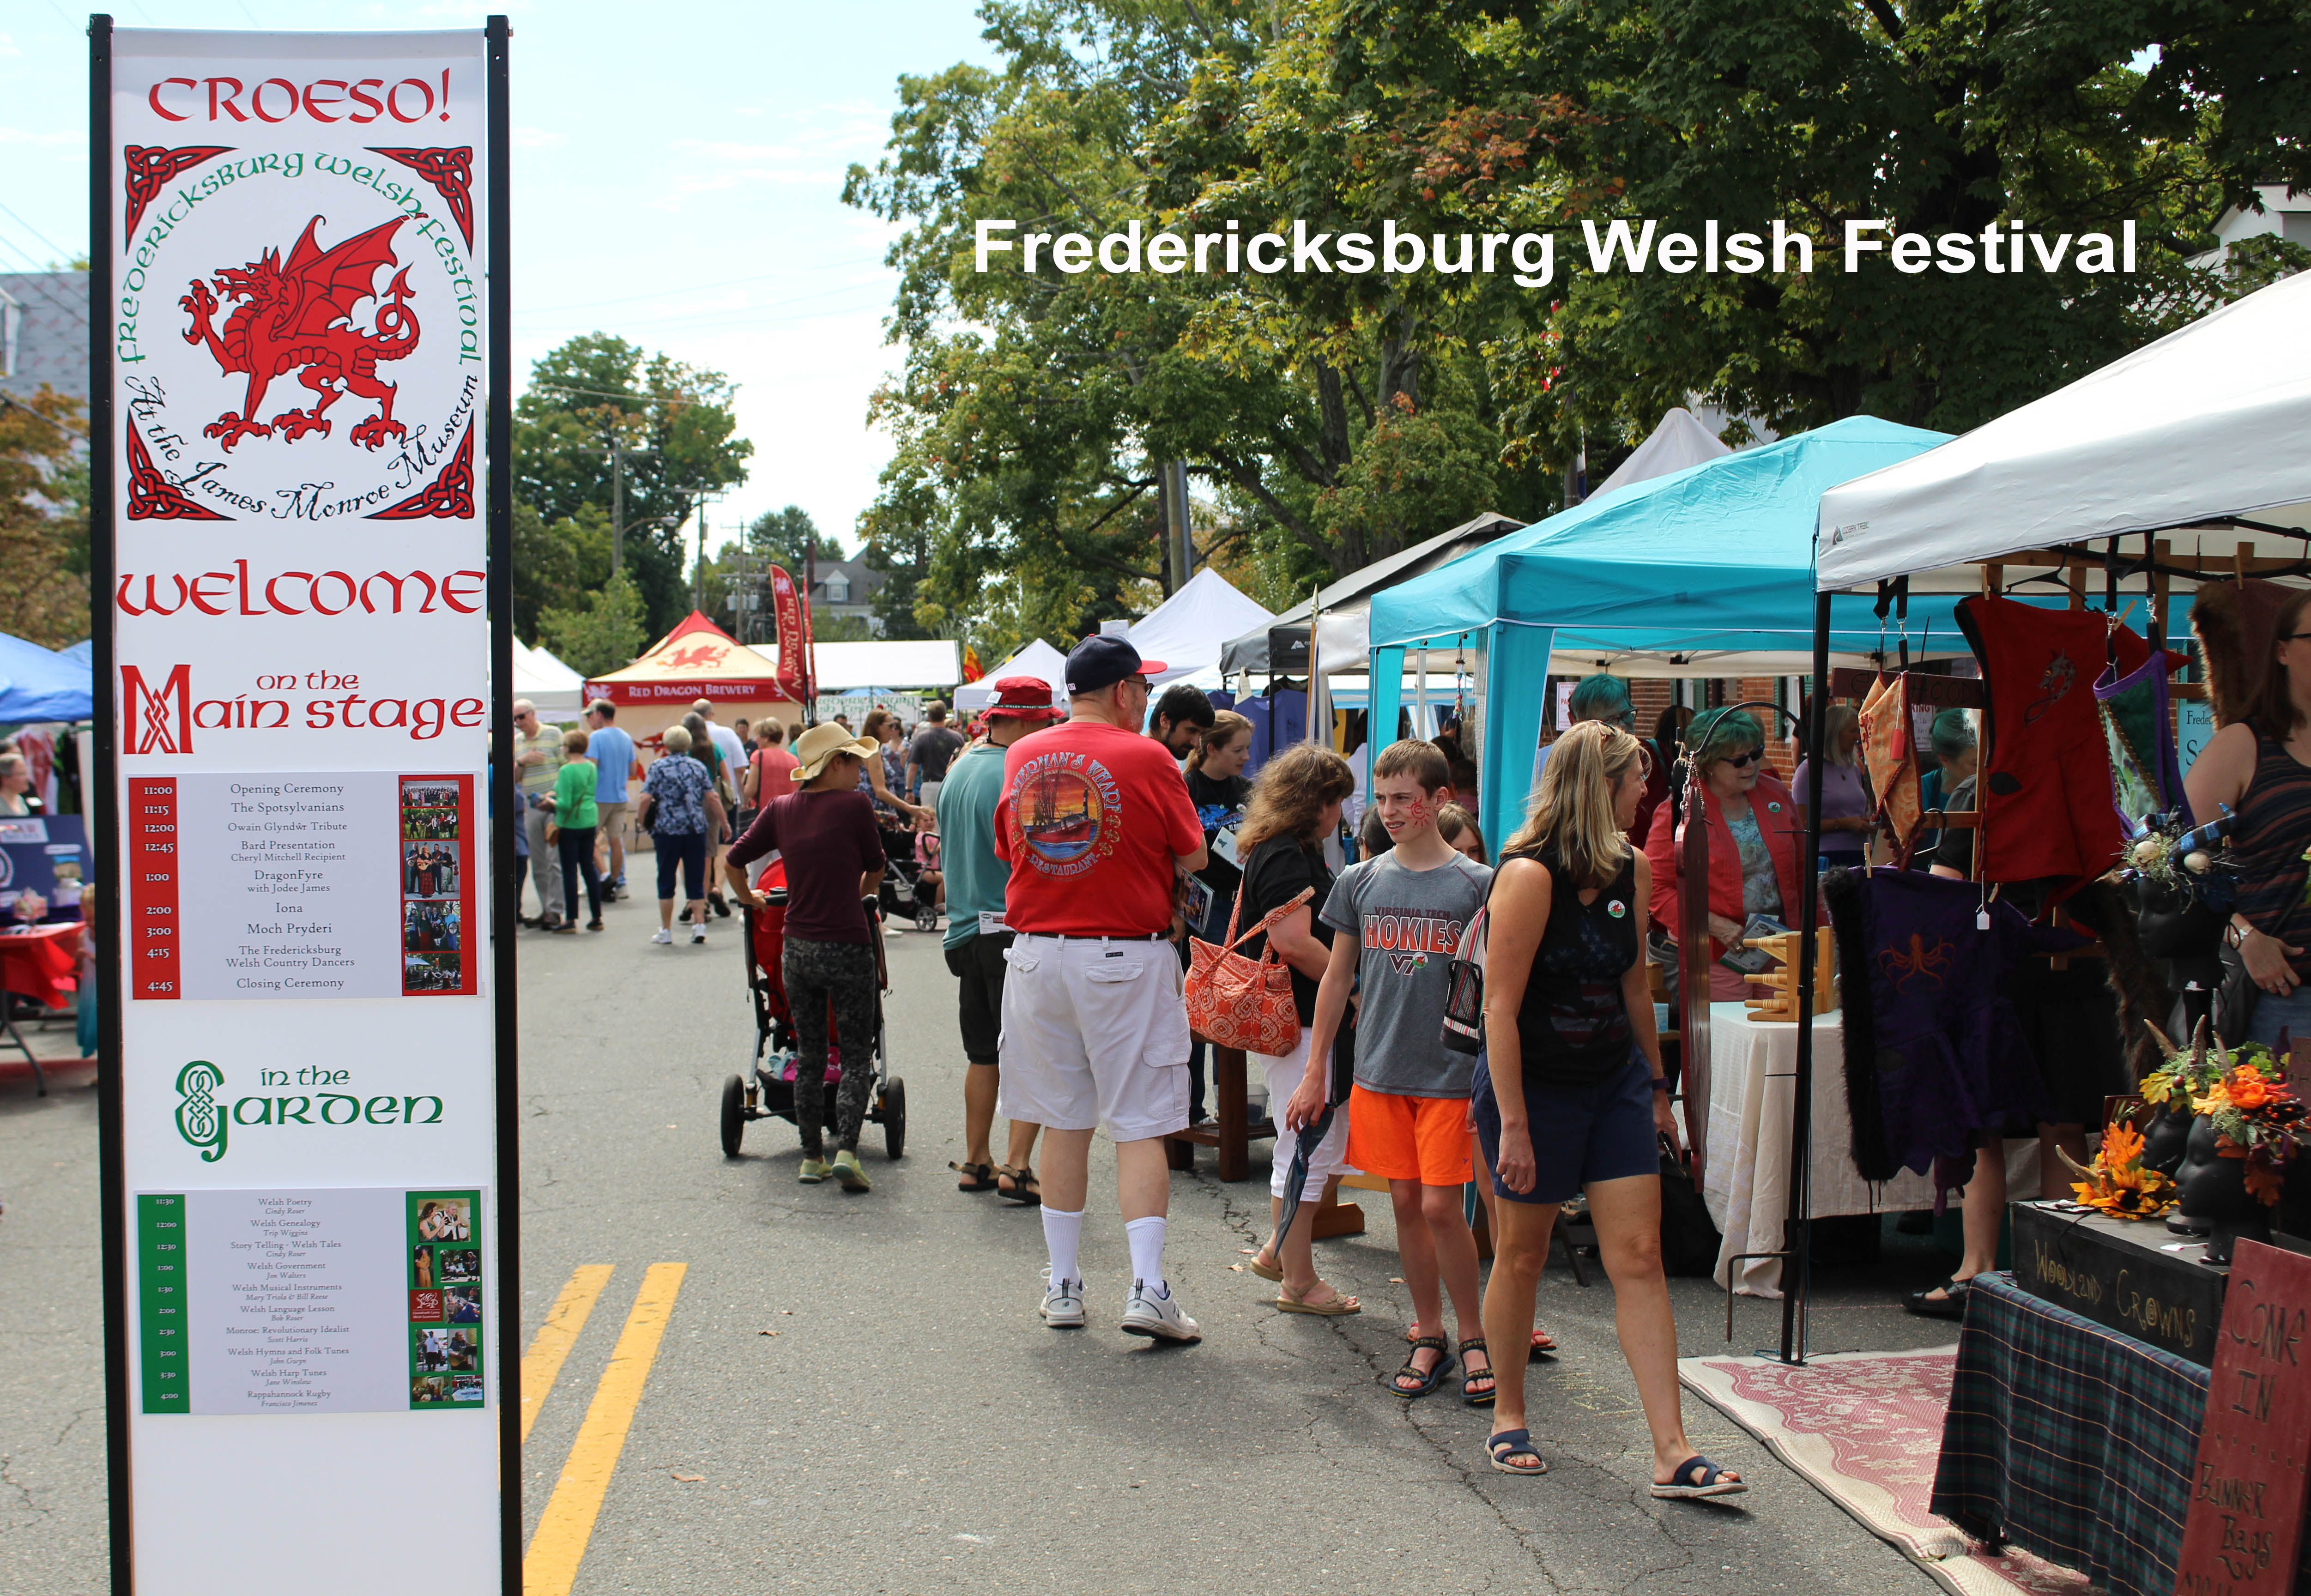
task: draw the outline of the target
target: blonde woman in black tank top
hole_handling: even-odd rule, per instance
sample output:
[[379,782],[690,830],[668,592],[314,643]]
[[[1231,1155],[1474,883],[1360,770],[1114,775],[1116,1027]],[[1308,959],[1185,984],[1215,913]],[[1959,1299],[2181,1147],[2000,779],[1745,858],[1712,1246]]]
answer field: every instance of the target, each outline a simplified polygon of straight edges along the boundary
[[1585,1190],[1615,1297],[1617,1328],[1653,1437],[1652,1495],[1665,1497],[1722,1496],[1747,1489],[1738,1474],[1701,1457],[1683,1432],[1673,1314],[1660,1253],[1661,1194],[1655,1135],[1678,1146],[1643,953],[1652,882],[1649,862],[1626,839],[1650,769],[1644,746],[1625,729],[1594,721],[1577,724],[1553,746],[1527,824],[1505,844],[1490,900],[1484,1017],[1487,1068],[1479,1073],[1470,1108],[1496,1194],[1496,1259],[1482,1307],[1487,1339],[1496,1361],[1496,1414],[1487,1449],[1492,1468],[1507,1474],[1540,1474],[1547,1467],[1525,1425],[1523,1381],[1536,1287],[1560,1202]]
[[2186,776],[2185,789],[2195,819],[2204,824],[2229,807],[2238,816],[2231,848],[2239,866],[2239,893],[2227,935],[2260,992],[2246,1038],[2274,1045],[2282,1029],[2299,1038],[2311,1033],[2311,904],[2306,904],[2307,850],[2311,850],[2311,589],[2292,597],[2280,610],[2273,631],[2272,654],[2247,717],[2225,726],[2210,742]]

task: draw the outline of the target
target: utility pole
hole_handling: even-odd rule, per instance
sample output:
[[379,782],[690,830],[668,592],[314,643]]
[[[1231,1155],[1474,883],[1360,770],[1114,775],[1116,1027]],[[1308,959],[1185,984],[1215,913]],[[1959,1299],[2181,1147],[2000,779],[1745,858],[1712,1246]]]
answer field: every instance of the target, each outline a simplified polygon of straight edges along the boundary
[[610,458],[613,467],[613,544],[612,577],[617,577],[623,570],[624,507],[623,476],[624,458],[631,457],[655,456],[659,452],[654,448],[628,449],[615,432],[609,444],[590,446],[571,446],[580,451],[604,453]]

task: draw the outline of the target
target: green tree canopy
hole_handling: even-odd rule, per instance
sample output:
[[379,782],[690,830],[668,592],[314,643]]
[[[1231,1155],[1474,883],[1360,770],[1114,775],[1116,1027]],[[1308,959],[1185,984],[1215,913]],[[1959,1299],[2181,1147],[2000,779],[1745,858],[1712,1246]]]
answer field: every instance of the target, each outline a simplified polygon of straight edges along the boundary
[[[533,364],[529,386],[515,404],[516,495],[551,528],[592,505],[607,520],[618,506],[617,461],[623,459],[624,563],[642,598],[646,625],[653,636],[671,628],[690,610],[690,571],[680,528],[697,507],[699,497],[744,482],[754,445],[737,435],[733,385],[721,374],[653,354],[609,334],[594,333],[571,339]],[[573,590],[562,596],[564,608],[577,602]]]

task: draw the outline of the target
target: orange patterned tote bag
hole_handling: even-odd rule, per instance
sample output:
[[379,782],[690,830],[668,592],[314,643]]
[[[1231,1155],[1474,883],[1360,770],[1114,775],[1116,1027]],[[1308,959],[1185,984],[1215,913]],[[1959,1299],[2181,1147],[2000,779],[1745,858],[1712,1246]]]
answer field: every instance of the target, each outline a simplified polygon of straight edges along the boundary
[[1192,1029],[1216,1044],[1272,1056],[1288,1055],[1298,1044],[1301,1027],[1293,1000],[1290,972],[1270,942],[1256,962],[1234,950],[1243,941],[1267,932],[1314,895],[1312,886],[1271,911],[1254,927],[1237,936],[1242,894],[1231,914],[1226,944],[1218,946],[1190,938],[1190,968],[1184,983],[1185,1004]]

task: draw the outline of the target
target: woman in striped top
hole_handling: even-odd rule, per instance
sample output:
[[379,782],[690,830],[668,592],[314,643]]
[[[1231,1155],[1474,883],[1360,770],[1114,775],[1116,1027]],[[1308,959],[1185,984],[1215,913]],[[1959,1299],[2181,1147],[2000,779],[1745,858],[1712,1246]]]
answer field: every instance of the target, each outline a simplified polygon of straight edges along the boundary
[[2240,890],[2227,936],[2260,991],[2246,1039],[2275,1045],[2281,1032],[2311,1040],[2311,903],[2307,903],[2307,853],[2311,853],[2311,589],[2297,594],[2280,610],[2273,633],[2272,656],[2250,713],[2216,734],[2188,773],[2186,789],[2193,814],[2203,822],[2228,805],[2237,815],[2231,851],[2239,863]]

